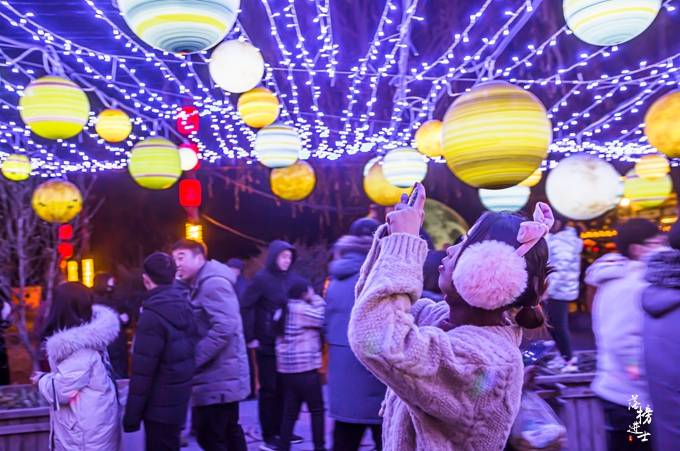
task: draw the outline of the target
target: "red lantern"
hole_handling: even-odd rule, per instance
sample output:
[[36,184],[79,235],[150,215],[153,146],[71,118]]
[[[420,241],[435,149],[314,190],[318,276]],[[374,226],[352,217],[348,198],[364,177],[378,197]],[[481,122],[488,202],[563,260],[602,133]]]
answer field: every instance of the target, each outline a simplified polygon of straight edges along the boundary
[[71,240],[73,237],[73,226],[70,224],[64,224],[59,226],[58,231],[58,238],[60,241],[64,241]]
[[200,182],[195,179],[185,179],[179,182],[179,201],[181,206],[186,208],[191,207],[200,207],[202,200],[202,191]]
[[200,125],[200,117],[198,109],[193,106],[184,106],[179,111],[177,115],[177,120],[176,127],[178,132],[186,136],[199,131]]
[[69,243],[60,243],[57,248],[57,250],[62,260],[64,260],[68,259],[72,257],[74,253],[74,248],[73,244]]

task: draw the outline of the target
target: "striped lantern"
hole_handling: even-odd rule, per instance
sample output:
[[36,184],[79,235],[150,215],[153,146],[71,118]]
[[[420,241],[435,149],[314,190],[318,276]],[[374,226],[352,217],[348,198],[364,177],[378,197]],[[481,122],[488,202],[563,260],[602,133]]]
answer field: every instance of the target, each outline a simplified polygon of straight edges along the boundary
[[662,205],[671,194],[673,189],[673,183],[671,177],[667,175],[652,180],[642,178],[637,175],[635,170],[632,170],[627,173],[624,183],[624,198],[629,199],[631,207],[639,209],[644,209],[657,207]]
[[283,168],[278,168],[271,171],[270,177],[270,181],[272,192],[279,198],[289,201],[300,201],[305,199],[313,192],[316,182],[316,176],[313,167],[306,161],[299,160],[293,165]]
[[239,97],[238,104],[238,110],[244,122],[249,126],[255,128],[262,128],[272,124],[276,121],[279,113],[279,102],[276,96],[267,88],[259,87],[244,93]]
[[439,120],[431,120],[421,125],[415,135],[415,146],[418,151],[429,157],[436,157],[441,156],[443,150],[442,145],[442,122]]
[[274,124],[263,128],[258,132],[255,143],[255,151],[257,159],[264,165],[270,168],[278,168],[287,167],[293,164],[298,160],[300,151],[302,150],[302,143],[299,137],[297,130],[293,127],[282,124]]
[[364,190],[368,198],[373,202],[379,205],[386,206],[393,206],[400,202],[402,194],[410,195],[411,187],[407,188],[399,188],[392,185],[385,179],[381,163],[382,159],[378,157],[371,160],[367,163],[364,169],[364,177],[363,184]]
[[256,87],[263,78],[265,69],[263,57],[258,49],[249,43],[236,40],[230,40],[222,43],[213,50],[209,65],[209,70],[211,77],[215,84],[224,90],[233,93],[243,93]]
[[633,39],[645,31],[652,23],[660,11],[662,0],[563,0],[563,11],[568,26],[578,38],[590,44],[601,46],[609,46],[621,44]]
[[141,186],[148,189],[157,190],[167,189],[173,186],[182,174],[181,162],[178,149],[173,143],[166,139],[157,137],[146,139],[136,144],[132,150],[128,164],[128,170],[135,181]]
[[11,154],[5,159],[0,168],[3,175],[6,179],[17,182],[28,179],[32,170],[30,159],[26,155],[20,154]]
[[240,0],[118,0],[118,6],[126,22],[132,31],[144,42],[157,49],[172,53],[195,53],[211,48],[224,39],[235,23],[240,5]]
[[536,170],[547,155],[549,145],[552,139],[552,127],[543,105],[533,94],[506,82],[489,82],[477,86],[457,99],[448,109],[443,123],[443,155],[446,159],[449,167],[460,180],[474,187],[492,189],[499,189],[517,185],[529,177]]
[[645,133],[650,144],[669,157],[674,158],[680,157],[680,127],[678,127],[678,120],[680,117],[680,89],[667,94],[656,100],[646,113],[645,120]]
[[670,171],[670,166],[668,160],[664,155],[656,154],[642,156],[635,166],[635,172],[641,179],[654,180],[666,176]]
[[54,223],[66,223],[72,220],[82,210],[82,196],[78,188],[72,183],[65,180],[59,180],[55,179],[46,181],[37,187],[32,196],[32,206],[36,214],[42,219],[47,222]]
[[36,135],[49,139],[67,139],[75,136],[81,132],[89,118],[90,104],[88,98],[78,85],[65,78],[54,76],[45,76],[32,81],[27,87],[19,102],[20,115],[25,124],[29,126]]
[[480,189],[478,194],[483,205],[487,210],[495,212],[515,212],[521,210],[527,203],[529,199],[531,191],[529,187],[518,185],[513,187],[497,190]]
[[132,124],[128,115],[123,111],[116,109],[106,109],[99,114],[96,121],[95,128],[96,133],[104,140],[111,143],[118,143],[126,140],[132,131]]
[[422,182],[426,175],[428,167],[426,158],[414,149],[410,148],[399,148],[389,152],[384,158],[382,169],[384,176],[388,183],[400,188],[408,188],[412,186],[417,182]]
[[536,186],[541,181],[543,173],[542,174],[541,168],[539,168],[530,175],[530,176],[519,184],[519,186],[523,186],[531,188],[532,187]]

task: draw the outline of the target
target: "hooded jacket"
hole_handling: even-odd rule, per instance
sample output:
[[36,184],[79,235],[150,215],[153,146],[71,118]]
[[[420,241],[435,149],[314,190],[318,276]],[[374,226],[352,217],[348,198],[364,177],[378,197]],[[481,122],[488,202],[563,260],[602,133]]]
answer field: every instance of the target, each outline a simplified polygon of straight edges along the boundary
[[627,406],[632,395],[637,394],[641,403],[645,406],[649,399],[643,357],[643,346],[642,333],[644,316],[641,304],[642,293],[648,285],[644,278],[646,266],[643,262],[631,260],[619,254],[609,254],[600,258],[589,267],[586,274],[586,283],[597,288],[593,303],[592,324],[597,346],[597,368],[592,390],[603,399],[622,406]]
[[196,276],[191,288],[191,297],[199,340],[196,346],[195,357],[196,370],[193,380],[193,406],[201,406],[237,402],[246,398],[250,392],[250,381],[248,361],[243,334],[243,329],[238,302],[233,285],[236,279],[234,272],[226,266],[212,259],[206,263]]
[[192,380],[195,364],[194,360],[195,346],[194,339],[195,327],[187,292],[178,286],[164,285],[151,290],[143,304],[143,309],[137,325],[133,349],[132,364],[132,373],[124,420],[124,427],[127,432],[138,430],[142,419],[164,424],[177,425],[184,423],[192,389]]
[[549,247],[549,264],[553,267],[554,271],[549,275],[548,296],[549,299],[568,302],[578,299],[580,292],[581,262],[581,253],[583,249],[583,242],[574,228],[569,227],[555,234],[551,234],[546,237]]
[[668,250],[654,255],[649,259],[646,279],[651,285],[643,292],[642,306],[646,314],[644,319],[643,336],[647,377],[654,414],[652,425],[655,449],[667,450],[676,448],[680,442],[680,365],[680,330],[678,326],[680,322],[680,250]]
[[108,368],[107,346],[116,339],[120,326],[118,315],[106,306],[94,305],[92,320],[86,324],[57,332],[47,339],[45,345],[51,372],[42,376],[38,383],[38,388],[43,397],[53,406],[50,411],[51,429],[51,448],[60,451],[118,451],[121,437],[120,422],[120,406],[116,387]]
[[260,344],[260,351],[275,356],[276,329],[273,317],[275,312],[286,304],[288,300],[287,294],[292,274],[290,270],[284,272],[279,269],[276,263],[278,256],[287,249],[293,253],[293,265],[297,255],[295,248],[290,244],[284,241],[277,240],[270,243],[267,257],[266,266],[257,273],[246,290],[242,301],[242,305],[246,312],[252,311],[254,319],[252,326],[246,332],[247,342],[257,338]]

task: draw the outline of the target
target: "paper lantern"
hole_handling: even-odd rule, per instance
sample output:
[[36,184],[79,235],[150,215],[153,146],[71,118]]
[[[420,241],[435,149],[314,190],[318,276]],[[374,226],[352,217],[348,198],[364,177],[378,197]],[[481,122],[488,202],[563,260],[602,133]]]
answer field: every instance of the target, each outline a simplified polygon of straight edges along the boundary
[[238,110],[244,122],[249,126],[255,128],[261,128],[273,124],[277,119],[279,112],[279,102],[276,96],[267,88],[259,87],[244,93],[239,97],[238,104]]
[[135,145],[131,153],[128,164],[128,170],[135,181],[141,186],[148,189],[158,190],[167,189],[174,185],[182,173],[181,162],[178,149],[173,143],[166,139],[162,138],[149,138]]
[[270,168],[276,168],[287,167],[293,164],[298,160],[299,154],[302,149],[302,143],[295,128],[281,124],[274,124],[263,128],[258,132],[255,143],[255,150],[257,159],[264,165]]
[[549,145],[552,139],[552,128],[544,107],[534,95],[527,91],[505,82],[489,82],[477,86],[457,99],[448,109],[443,124],[443,155],[446,159],[449,167],[459,179],[472,186],[480,188],[499,189],[517,185],[526,179],[536,170],[547,155]]
[[642,156],[635,166],[635,173],[642,179],[654,180],[666,176],[670,171],[670,166],[667,158],[662,155],[655,154],[649,155]]
[[179,111],[177,115],[176,128],[179,133],[186,136],[199,131],[200,127],[200,117],[198,109],[193,106],[184,106]]
[[478,194],[483,205],[487,210],[495,212],[515,212],[521,210],[528,202],[531,192],[530,187],[518,185],[513,187],[497,190],[480,189]]
[[79,265],[77,261],[72,260],[67,262],[67,281],[70,282],[79,282]]
[[181,166],[182,171],[191,171],[197,169],[199,165],[198,150],[197,146],[193,143],[184,143],[179,146],[179,151]]
[[28,179],[32,170],[30,159],[26,155],[20,154],[10,154],[5,160],[0,168],[0,170],[6,179],[17,182]]
[[589,220],[600,216],[615,207],[619,202],[623,193],[621,176],[612,165],[601,159],[590,155],[576,155],[562,160],[548,175],[546,185],[546,194],[553,207],[564,216],[576,220]]
[[69,224],[64,224],[58,227],[58,239],[63,241],[70,240],[73,238],[73,226]]
[[442,155],[443,148],[442,145],[442,129],[443,125],[440,120],[431,120],[421,125],[415,135],[415,145],[417,150],[423,154],[430,157],[437,157]]
[[601,46],[608,46],[617,45],[631,40],[643,33],[652,23],[659,12],[661,5],[661,0],[563,0],[563,11],[568,26],[578,38],[590,44]]
[[203,242],[203,226],[200,224],[185,223],[185,239],[191,240],[199,242]]
[[399,188],[392,185],[385,179],[381,163],[381,158],[374,158],[367,163],[364,169],[364,178],[363,185],[365,193],[372,202],[384,206],[393,206],[400,202],[402,194],[410,194],[412,187],[406,188]]
[[116,109],[106,109],[99,114],[96,121],[95,128],[96,133],[103,139],[108,142],[113,143],[121,142],[128,138],[128,137],[132,131],[132,124],[129,117],[124,111]]
[[32,81],[27,87],[19,102],[20,115],[25,124],[29,126],[36,135],[49,139],[68,139],[80,133],[87,122],[89,117],[90,105],[88,98],[78,85],[67,79],[55,76],[45,76]]
[[624,183],[624,198],[629,199],[632,207],[640,209],[644,209],[657,207],[663,204],[673,191],[673,183],[671,177],[667,175],[654,179],[645,179],[638,176],[635,170],[632,170],[627,173]]
[[179,182],[179,202],[181,206],[186,208],[195,207],[195,208],[200,207],[202,200],[202,188],[199,180],[195,179],[184,179]]
[[237,40],[225,41],[213,50],[209,65],[209,72],[216,85],[229,92],[236,93],[243,93],[256,87],[260,82],[264,74],[265,66],[260,50],[249,43]]
[[74,247],[72,243],[60,243],[57,247],[57,251],[61,259],[64,260],[71,258],[74,254]]
[[541,181],[543,173],[542,172],[540,168],[539,168],[526,179],[519,184],[519,186],[529,187],[530,188],[536,186]]
[[288,167],[271,170],[270,181],[272,192],[279,198],[290,201],[299,201],[305,199],[313,192],[316,182],[316,178],[314,170],[310,164],[301,160]]
[[32,196],[32,206],[36,214],[42,219],[47,222],[54,223],[65,223],[70,221],[82,210],[82,196],[78,188],[72,183],[65,180],[55,180],[46,181],[37,187]]
[[676,158],[680,157],[680,127],[677,126],[680,119],[680,90],[676,90],[661,97],[650,107],[645,117],[645,132],[650,144],[663,153],[672,158]]
[[91,259],[84,259],[81,261],[82,275],[82,282],[86,287],[91,288],[93,287],[94,283],[95,272],[94,267],[94,260],[90,258]]
[[157,49],[173,53],[195,53],[211,48],[224,39],[235,23],[241,0],[118,0],[118,6],[126,22],[132,31],[144,42]]
[[407,188],[424,179],[427,173],[427,161],[423,156],[413,149],[409,148],[399,148],[389,152],[384,158],[382,169],[384,176],[388,183],[400,188]]

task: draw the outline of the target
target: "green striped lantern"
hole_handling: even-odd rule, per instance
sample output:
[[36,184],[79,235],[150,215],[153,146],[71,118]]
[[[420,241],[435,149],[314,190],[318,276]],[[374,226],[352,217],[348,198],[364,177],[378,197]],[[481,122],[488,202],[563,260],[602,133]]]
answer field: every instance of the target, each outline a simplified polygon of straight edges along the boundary
[[519,185],[511,187],[497,190],[483,189],[479,189],[479,197],[484,207],[488,210],[494,212],[515,212],[521,210],[528,202],[531,192],[530,188],[526,186]]
[[157,49],[173,53],[196,53],[211,48],[223,40],[235,24],[241,0],[118,0],[120,10],[126,22],[132,31],[144,42]]
[[302,143],[298,134],[297,130],[293,127],[278,123],[263,128],[258,132],[255,143],[255,151],[257,159],[264,165],[270,168],[281,168],[290,166],[298,160],[300,151],[302,150]]
[[71,138],[79,134],[89,119],[90,105],[88,98],[78,85],[68,79],[56,76],[45,76],[32,81],[26,88],[19,102],[20,115],[24,123],[29,126],[34,133],[41,137],[54,140]]
[[149,138],[136,144],[132,150],[128,164],[128,170],[135,181],[144,188],[155,190],[161,190],[171,188],[182,174],[180,154],[176,145],[164,138]]
[[389,152],[384,158],[382,168],[385,179],[394,186],[401,188],[409,188],[417,182],[421,182],[425,177],[427,173],[427,159],[413,148],[399,148]]

